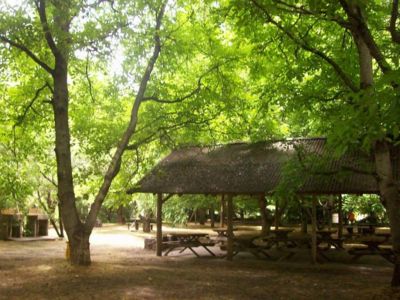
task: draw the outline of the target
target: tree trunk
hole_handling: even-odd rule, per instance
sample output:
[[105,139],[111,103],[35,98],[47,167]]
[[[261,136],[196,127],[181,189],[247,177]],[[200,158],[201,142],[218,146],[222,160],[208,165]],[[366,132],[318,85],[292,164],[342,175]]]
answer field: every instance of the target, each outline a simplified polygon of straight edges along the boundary
[[75,204],[75,197],[73,185],[71,160],[70,145],[70,136],[68,114],[68,96],[67,73],[67,61],[59,57],[56,62],[56,67],[54,77],[53,109],[55,118],[55,147],[57,166],[58,190],[58,198],[60,202],[62,219],[68,236],[70,248],[70,260],[71,264],[90,265],[89,241],[88,243],[89,236],[85,237],[83,233],[83,226],[80,220]]
[[123,207],[122,205],[120,206],[119,207],[117,211],[117,223],[121,224],[125,224],[125,218],[123,213],[124,213]]
[[198,208],[197,211],[199,224],[201,225],[205,225],[206,219],[206,212],[204,208]]
[[273,219],[271,215],[267,210],[266,205],[265,196],[263,193],[258,199],[259,209],[260,207],[261,221],[262,221],[261,226],[261,231],[262,235],[266,235],[269,234],[271,225],[272,225],[273,221]]
[[90,234],[85,233],[83,229],[83,228],[75,233],[73,236],[69,237],[70,256],[70,260],[71,264],[76,265],[90,265],[91,261],[90,254],[90,245],[89,240]]
[[150,231],[151,233],[151,218],[149,217],[144,217],[142,220],[142,224],[143,232],[149,233]]
[[[400,203],[398,187],[393,175],[390,148],[390,144],[386,141],[383,140],[375,142],[374,149],[375,166],[376,170],[379,189],[381,198],[387,210],[391,229],[392,237],[393,250],[395,258],[394,270],[391,284],[395,287],[400,287],[400,281]],[[373,75],[372,58],[370,50],[364,39],[359,27],[359,20],[365,22],[364,17],[360,8],[354,3],[349,6],[350,11],[346,12],[352,24],[352,34],[358,50],[359,55],[360,75],[361,80],[360,85],[364,92],[369,96],[373,97],[371,86],[373,85]],[[352,12],[357,18],[351,15]]]
[[396,287],[400,287],[400,205],[398,187],[393,175],[389,144],[385,141],[378,141],[375,145],[375,164],[378,177],[378,183],[382,201],[387,210],[391,229],[393,250],[395,257],[395,262],[393,275],[391,284]]

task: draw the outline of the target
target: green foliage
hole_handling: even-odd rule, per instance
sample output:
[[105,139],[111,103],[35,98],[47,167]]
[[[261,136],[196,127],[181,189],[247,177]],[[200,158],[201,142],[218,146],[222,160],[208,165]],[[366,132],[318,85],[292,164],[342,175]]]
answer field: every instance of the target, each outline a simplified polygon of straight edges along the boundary
[[[236,141],[257,141],[276,138],[326,135],[339,154],[355,146],[368,150],[376,139],[387,138],[396,144],[399,139],[398,117],[400,113],[399,94],[391,86],[400,82],[398,46],[390,42],[388,34],[382,34],[389,16],[388,5],[381,1],[356,1],[366,16],[372,33],[393,71],[382,74],[374,64],[375,75],[373,88],[366,92],[351,91],[327,61],[305,49],[304,44],[323,53],[336,62],[357,88],[360,81],[357,51],[349,31],[337,22],[346,18],[338,2],[309,0],[295,1],[256,1],[263,9],[250,2],[233,0],[215,1],[170,1],[161,31],[162,51],[151,78],[145,97],[164,101],[145,101],[140,108],[139,120],[135,134],[131,139],[131,150],[124,156],[120,173],[115,179],[105,203],[106,208],[115,209],[132,201],[124,192],[151,169],[157,161],[172,149],[189,144],[218,144]],[[55,6],[49,4],[49,27],[61,44],[70,41],[69,72],[70,114],[75,191],[83,211],[92,201],[114,150],[129,119],[130,109],[153,43],[154,12],[160,1],[119,1],[70,1],[72,19],[70,36],[66,37],[56,30]],[[52,108],[50,104],[52,87],[50,76],[19,50],[2,43],[0,47],[0,165],[0,206],[22,205],[39,189],[45,188],[42,174],[56,178]],[[51,67],[55,64],[43,37],[40,21],[36,14],[32,0],[11,8],[5,2],[0,3],[0,33],[25,45],[41,60]],[[187,196],[171,198],[165,205],[165,219],[177,223],[186,222],[188,210],[218,204],[213,197]],[[297,161],[292,161],[285,167],[283,181],[275,192],[282,198],[291,198],[310,173]],[[258,214],[256,200],[240,198],[236,205],[251,215]],[[138,209],[154,213],[154,198],[137,198]],[[274,25],[271,20],[277,22],[286,32]],[[324,166],[312,164],[316,169]]]
[[376,217],[383,222],[387,222],[387,218],[386,211],[380,200],[379,196],[375,195],[343,195],[343,211],[348,213],[352,212],[358,214],[368,215],[372,215]]
[[208,209],[212,208],[216,209],[218,204],[217,198],[215,196],[193,195],[183,195],[182,197],[174,196],[166,202],[163,208],[163,217],[166,222],[170,222],[174,225],[179,224],[186,224],[190,216],[190,212],[200,208]]

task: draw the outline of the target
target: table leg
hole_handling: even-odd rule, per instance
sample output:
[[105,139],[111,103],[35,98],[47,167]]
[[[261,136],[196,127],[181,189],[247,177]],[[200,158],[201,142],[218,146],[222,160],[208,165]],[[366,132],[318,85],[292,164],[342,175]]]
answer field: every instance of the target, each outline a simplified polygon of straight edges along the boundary
[[208,247],[203,244],[199,242],[199,243],[210,255],[215,256],[216,256]]
[[[200,257],[198,253],[194,251],[191,247],[186,247],[191,251],[198,257]],[[185,247],[185,249],[186,249],[186,248]]]

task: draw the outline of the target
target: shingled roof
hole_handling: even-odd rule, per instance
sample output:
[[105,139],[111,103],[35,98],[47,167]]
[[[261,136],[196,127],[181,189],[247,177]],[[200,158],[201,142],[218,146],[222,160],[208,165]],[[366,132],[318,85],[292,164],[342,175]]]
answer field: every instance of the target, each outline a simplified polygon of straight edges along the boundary
[[[271,142],[247,143],[240,143],[211,147],[191,147],[175,150],[154,167],[152,171],[139,181],[129,192],[189,194],[259,194],[263,193],[270,194],[283,185],[297,193],[308,194],[329,194],[350,193],[357,194],[368,193],[379,194],[377,183],[373,174],[375,169],[371,155],[361,151],[351,151],[340,157],[334,156],[327,146],[325,138],[306,138]],[[396,178],[399,179],[399,148],[396,153],[393,163]]]

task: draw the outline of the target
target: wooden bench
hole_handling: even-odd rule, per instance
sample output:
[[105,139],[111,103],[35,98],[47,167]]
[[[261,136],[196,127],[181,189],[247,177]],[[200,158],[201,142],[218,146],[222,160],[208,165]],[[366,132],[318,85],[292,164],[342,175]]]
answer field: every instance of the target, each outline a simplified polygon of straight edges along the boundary
[[368,240],[360,241],[363,245],[363,246],[353,248],[348,251],[349,254],[354,256],[352,260],[358,260],[360,257],[368,255],[379,255],[386,259],[388,261],[392,263],[396,262],[395,261],[395,256],[393,251],[391,247],[389,246],[382,246],[382,240],[372,239],[374,240]]

